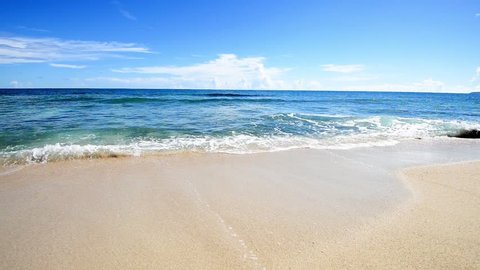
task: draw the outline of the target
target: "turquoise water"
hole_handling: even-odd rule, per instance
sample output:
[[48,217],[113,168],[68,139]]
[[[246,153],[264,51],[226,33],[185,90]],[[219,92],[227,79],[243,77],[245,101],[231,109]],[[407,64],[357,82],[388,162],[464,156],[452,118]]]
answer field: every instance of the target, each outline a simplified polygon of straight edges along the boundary
[[216,91],[194,90],[117,90],[95,89],[88,90],[66,89],[11,90],[0,90],[0,157],[3,164],[38,162],[53,160],[114,155],[140,155],[152,153],[187,151],[241,153],[272,151],[295,148],[347,148],[376,145],[390,145],[405,139],[443,137],[467,128],[480,128],[480,94],[386,93],[380,92],[314,92],[292,91]]

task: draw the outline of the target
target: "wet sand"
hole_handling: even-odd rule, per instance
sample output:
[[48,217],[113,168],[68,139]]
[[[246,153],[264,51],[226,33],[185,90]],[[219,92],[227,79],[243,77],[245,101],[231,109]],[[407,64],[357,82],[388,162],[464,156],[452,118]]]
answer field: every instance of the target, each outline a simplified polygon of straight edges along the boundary
[[[28,166],[19,170],[3,171],[0,177],[0,269],[219,269],[232,268],[236,269],[387,268],[477,268],[480,254],[480,228],[477,224],[480,219],[480,162],[400,170],[403,166],[457,161],[439,146],[428,147],[430,155],[415,153],[426,149],[413,145],[399,147],[363,149],[347,151],[297,150],[274,153],[242,155],[207,154],[180,154],[149,157],[67,161]],[[479,153],[479,145],[454,146],[463,149],[467,160]]]

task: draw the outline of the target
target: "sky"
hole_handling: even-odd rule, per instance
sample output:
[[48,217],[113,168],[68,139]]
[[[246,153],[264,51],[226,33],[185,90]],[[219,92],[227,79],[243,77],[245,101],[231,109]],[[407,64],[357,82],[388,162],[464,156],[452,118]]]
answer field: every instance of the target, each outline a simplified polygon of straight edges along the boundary
[[164,1],[158,0],[128,1],[74,0],[56,1],[34,0],[0,0],[0,88],[36,87],[87,88],[251,89],[403,91],[424,92],[463,92],[480,91],[480,0],[401,0],[349,0],[316,1],[298,0],[226,0]]

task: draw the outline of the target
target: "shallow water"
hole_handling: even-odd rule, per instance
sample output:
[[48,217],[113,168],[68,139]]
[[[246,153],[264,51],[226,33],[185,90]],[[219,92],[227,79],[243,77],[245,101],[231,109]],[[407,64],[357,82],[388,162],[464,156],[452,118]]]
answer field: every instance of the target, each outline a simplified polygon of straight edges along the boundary
[[480,128],[480,95],[468,94],[392,93],[372,92],[314,92],[292,91],[231,91],[181,90],[49,89],[18,89],[14,90],[0,90],[0,155],[3,163],[45,162],[49,160],[115,155],[141,155],[146,153],[188,151],[240,153],[271,151],[296,148],[342,149],[374,145],[392,145],[406,139],[442,137],[457,132],[462,129]]

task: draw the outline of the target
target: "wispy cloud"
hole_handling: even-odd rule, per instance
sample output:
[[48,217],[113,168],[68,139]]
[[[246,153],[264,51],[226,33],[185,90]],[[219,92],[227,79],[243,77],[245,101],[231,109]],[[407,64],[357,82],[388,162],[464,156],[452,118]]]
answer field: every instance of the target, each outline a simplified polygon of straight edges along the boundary
[[50,63],[49,65],[53,67],[60,68],[77,69],[82,69],[86,67],[85,65],[80,65],[66,64]]
[[41,32],[46,33],[51,31],[44,29],[40,28],[26,27],[28,26],[19,25],[18,27],[17,25],[17,29],[25,30],[30,31],[37,32]]
[[475,17],[480,17],[480,13],[475,13]]
[[0,37],[0,64],[27,63],[35,63],[61,61],[76,61],[97,60],[106,57],[124,57],[128,54],[135,53],[150,53],[149,49],[134,43],[109,42],[91,41],[66,40],[55,38],[40,38],[18,37]]
[[359,64],[345,65],[327,64],[322,66],[322,70],[324,71],[331,72],[344,73],[348,73],[359,72],[364,70],[364,66]]
[[124,8],[122,3],[118,1],[112,1],[111,3],[115,6],[122,16],[130,20],[135,21],[137,20],[137,18]]
[[127,11],[123,9],[121,9],[119,10],[122,15],[126,18],[130,20],[137,20],[137,18]]

